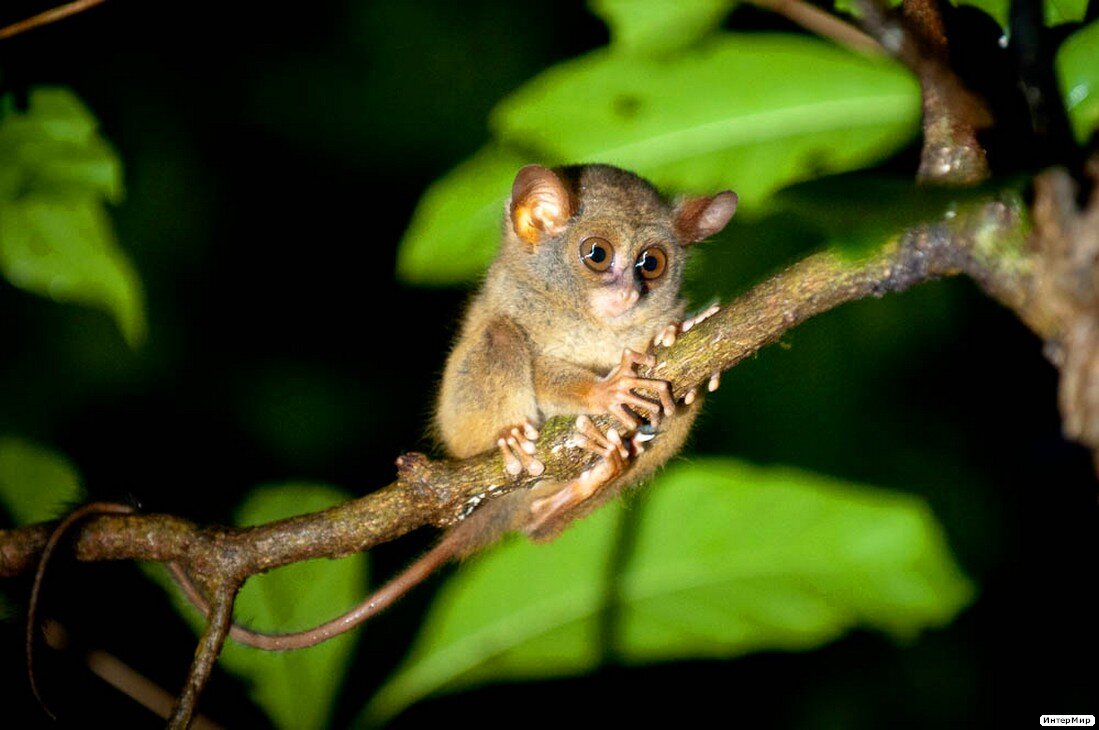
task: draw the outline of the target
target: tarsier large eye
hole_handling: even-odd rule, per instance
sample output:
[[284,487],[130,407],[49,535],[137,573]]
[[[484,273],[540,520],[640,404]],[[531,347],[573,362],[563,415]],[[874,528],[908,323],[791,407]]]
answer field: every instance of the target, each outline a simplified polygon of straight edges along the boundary
[[660,248],[655,246],[645,249],[638,257],[635,264],[635,268],[642,277],[647,280],[653,280],[659,277],[664,273],[667,263],[667,258],[665,252]]
[[600,237],[592,236],[582,240],[580,244],[580,256],[589,269],[598,272],[606,271],[610,267],[614,257],[614,250],[612,245],[606,240]]

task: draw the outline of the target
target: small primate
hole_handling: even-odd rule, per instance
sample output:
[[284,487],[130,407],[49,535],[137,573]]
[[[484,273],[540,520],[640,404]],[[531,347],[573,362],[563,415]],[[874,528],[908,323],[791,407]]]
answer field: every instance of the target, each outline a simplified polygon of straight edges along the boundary
[[[648,475],[680,449],[699,407],[693,391],[677,405],[668,382],[637,376],[636,366],[655,364],[649,347],[672,344],[677,334],[717,310],[715,306],[686,323],[680,291],[689,246],[722,231],[734,213],[739,199],[730,191],[668,203],[649,182],[629,172],[601,164],[550,169],[532,164],[518,171],[507,206],[501,248],[468,310],[445,369],[434,418],[434,431],[450,457],[461,458],[499,449],[507,474],[540,476],[545,468],[537,452],[538,429],[550,416],[577,416],[573,445],[598,453],[600,460],[577,478],[564,482],[548,480],[485,503],[447,532],[437,546],[347,614],[315,628],[288,634],[264,634],[234,626],[230,635],[239,642],[266,650],[309,647],[347,630],[380,611],[451,559],[464,556],[516,530],[538,540],[551,539],[570,523]],[[174,571],[190,598],[204,609],[206,603],[181,570]],[[588,416],[609,413],[621,427],[602,432]],[[641,445],[656,433],[661,435],[647,450]]]

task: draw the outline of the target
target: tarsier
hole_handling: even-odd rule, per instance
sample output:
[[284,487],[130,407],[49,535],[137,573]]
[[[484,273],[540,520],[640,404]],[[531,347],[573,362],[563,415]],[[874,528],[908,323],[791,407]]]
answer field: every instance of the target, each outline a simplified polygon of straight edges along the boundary
[[[721,231],[735,212],[738,197],[730,191],[668,203],[647,180],[605,164],[550,169],[531,165],[518,171],[507,206],[502,245],[479,293],[473,299],[445,369],[434,421],[436,434],[449,455],[458,459],[498,449],[507,474],[539,476],[546,471],[535,444],[540,426],[548,417],[577,416],[571,445],[597,453],[600,461],[579,476],[564,482],[546,480],[486,502],[445,534],[436,547],[350,612],[314,629],[288,634],[265,634],[234,626],[230,635],[239,642],[267,650],[308,647],[345,631],[384,608],[450,559],[468,554],[515,530],[538,540],[552,539],[567,525],[647,476],[681,448],[700,405],[693,391],[676,404],[669,382],[638,377],[636,366],[655,363],[650,348],[673,344],[676,335],[717,310],[713,308],[686,322],[680,291],[688,247]],[[589,416],[611,414],[622,429],[599,430]],[[204,607],[204,600],[178,568],[174,571],[192,600]]]

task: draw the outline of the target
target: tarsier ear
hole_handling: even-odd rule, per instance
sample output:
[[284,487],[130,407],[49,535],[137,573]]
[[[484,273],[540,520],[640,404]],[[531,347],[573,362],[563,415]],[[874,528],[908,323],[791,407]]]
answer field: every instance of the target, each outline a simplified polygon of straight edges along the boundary
[[538,165],[529,165],[522,168],[517,175],[513,184],[510,208],[511,223],[516,234],[523,240],[533,245],[538,244],[544,235],[555,235],[561,231],[573,213],[570,195],[564,183],[556,173],[549,169]]
[[738,196],[733,192],[727,190],[711,196],[684,199],[677,204],[675,211],[675,227],[684,243],[694,243],[705,239],[721,231],[727,224],[735,212],[738,204]]

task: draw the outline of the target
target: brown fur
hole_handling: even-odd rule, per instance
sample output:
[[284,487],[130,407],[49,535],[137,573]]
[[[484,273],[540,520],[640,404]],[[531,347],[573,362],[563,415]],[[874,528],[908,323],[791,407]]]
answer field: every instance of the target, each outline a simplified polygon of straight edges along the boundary
[[[600,164],[548,170],[531,165],[519,172],[507,207],[501,248],[468,312],[445,370],[435,417],[435,430],[448,454],[459,458],[494,449],[501,431],[528,420],[537,425],[554,416],[604,413],[599,389],[610,371],[618,365],[625,347],[644,354],[657,333],[682,318],[685,306],[679,295],[688,246],[723,228],[736,206],[736,195],[730,192],[670,203],[651,184],[630,172]],[[682,407],[660,427],[663,435],[612,484],[574,511],[585,514],[629,483],[637,483],[680,448],[698,409]],[[600,316],[591,297],[632,287],[641,292],[636,305],[614,318]],[[591,271],[580,254],[582,242],[595,235],[613,246],[616,263],[606,272]],[[666,270],[655,281],[643,280],[632,266],[643,250],[660,245],[666,256]],[[570,521],[563,520],[561,525],[537,531],[546,538]],[[544,482],[536,491],[545,494],[555,487]]]

